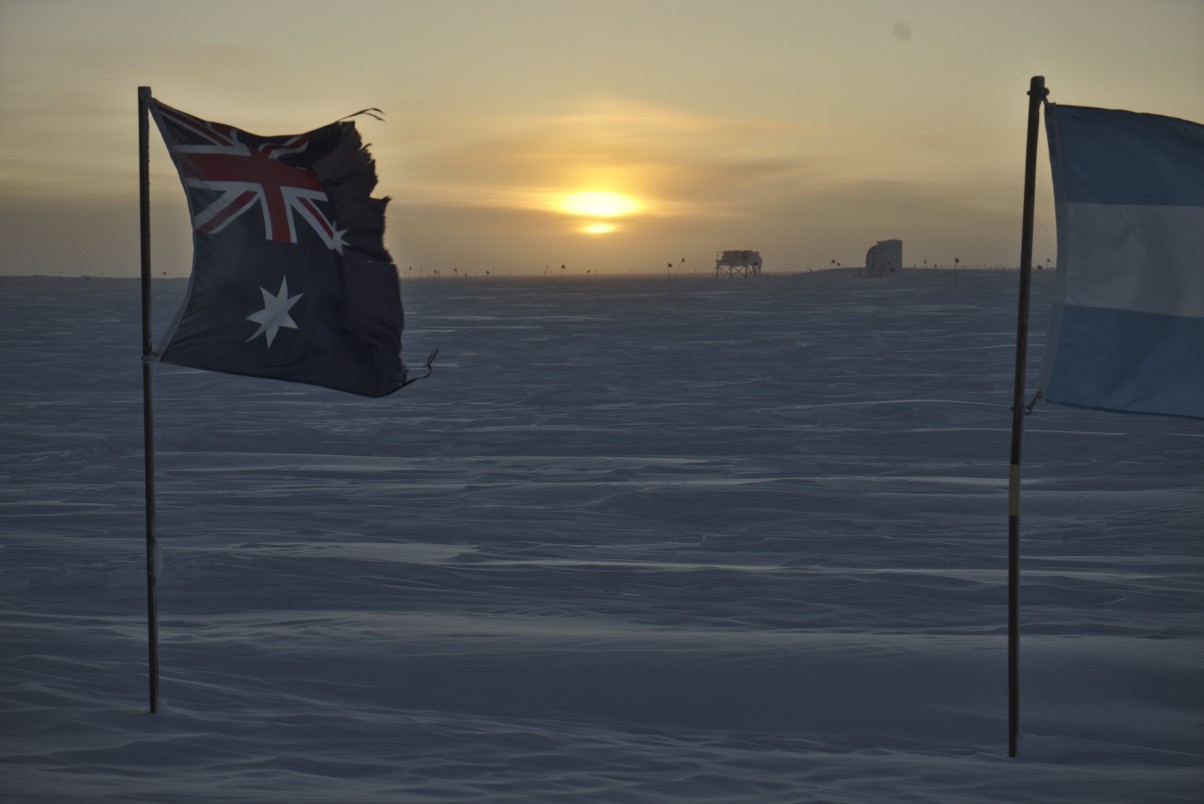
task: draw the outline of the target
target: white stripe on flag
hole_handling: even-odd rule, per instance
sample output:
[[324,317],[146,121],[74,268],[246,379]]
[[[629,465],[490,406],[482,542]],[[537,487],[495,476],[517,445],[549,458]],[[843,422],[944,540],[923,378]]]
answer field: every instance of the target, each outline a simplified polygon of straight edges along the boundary
[[1068,254],[1075,267],[1090,266],[1090,270],[1071,271],[1067,281],[1065,303],[1086,307],[1096,307],[1180,316],[1204,316],[1204,207],[1186,207],[1067,203]]

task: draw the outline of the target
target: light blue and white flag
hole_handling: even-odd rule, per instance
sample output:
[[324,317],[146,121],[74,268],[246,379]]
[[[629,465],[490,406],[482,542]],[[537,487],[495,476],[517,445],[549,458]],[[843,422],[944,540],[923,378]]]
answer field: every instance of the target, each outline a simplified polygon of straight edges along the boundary
[[1046,124],[1051,160],[1057,228],[1057,287],[1039,388],[1050,401],[1094,408],[1204,418],[1204,126],[1184,120],[1134,112],[1049,104],[1046,108]]

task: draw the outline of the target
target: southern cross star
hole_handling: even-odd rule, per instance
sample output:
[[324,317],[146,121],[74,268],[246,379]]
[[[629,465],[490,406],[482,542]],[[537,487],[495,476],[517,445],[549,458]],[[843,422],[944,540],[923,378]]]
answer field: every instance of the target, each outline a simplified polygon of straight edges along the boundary
[[288,292],[287,278],[283,276],[279,292],[275,296],[264,288],[260,288],[263,297],[264,309],[247,316],[246,319],[259,324],[259,329],[245,342],[249,342],[262,334],[264,335],[269,349],[278,331],[282,327],[297,329],[297,325],[289,314],[290,309],[304,293],[289,297]]

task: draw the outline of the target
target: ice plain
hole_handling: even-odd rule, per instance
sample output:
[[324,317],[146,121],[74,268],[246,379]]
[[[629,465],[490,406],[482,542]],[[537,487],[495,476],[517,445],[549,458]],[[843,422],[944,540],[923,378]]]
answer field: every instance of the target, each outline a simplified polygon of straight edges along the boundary
[[[1006,757],[1006,495],[1017,281],[1016,271],[916,271],[877,281],[831,271],[728,281],[703,276],[406,280],[407,359],[414,364],[439,345],[435,376],[379,401],[313,387],[156,366],[155,376],[162,711],[147,714],[142,422],[137,280],[3,277],[0,297],[0,800],[18,802],[1030,802],[1195,802],[1204,798],[1204,422],[1039,405],[1026,420],[1022,514],[1022,733],[1019,759]],[[1035,275],[1030,384],[1039,359],[1053,276]],[[171,319],[183,282],[155,281],[157,332]]]

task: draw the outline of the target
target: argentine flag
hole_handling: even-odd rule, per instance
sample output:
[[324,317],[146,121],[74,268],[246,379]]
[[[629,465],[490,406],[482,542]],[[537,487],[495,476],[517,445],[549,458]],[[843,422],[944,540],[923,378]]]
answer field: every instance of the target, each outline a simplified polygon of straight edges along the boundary
[[1102,409],[1204,418],[1204,126],[1184,120],[1134,112],[1049,104],[1046,108],[1046,126],[1051,160],[1057,228],[1057,286],[1039,387],[1046,399],[1059,403]]

